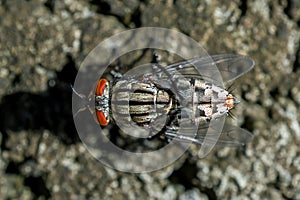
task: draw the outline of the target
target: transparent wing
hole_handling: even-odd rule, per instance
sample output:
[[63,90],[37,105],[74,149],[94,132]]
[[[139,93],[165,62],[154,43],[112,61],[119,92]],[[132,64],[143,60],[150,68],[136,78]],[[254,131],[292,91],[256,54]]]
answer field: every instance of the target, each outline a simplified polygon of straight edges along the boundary
[[255,63],[254,60],[248,57],[240,55],[228,54],[221,54],[219,55],[215,55],[204,57],[195,58],[190,60],[177,63],[167,66],[165,69],[171,73],[178,72],[186,77],[190,77],[199,78],[209,81],[217,85],[221,85],[227,82],[232,81],[246,73],[252,69]]
[[[200,145],[204,145],[229,146],[243,146],[249,142],[253,137],[251,133],[246,130],[229,124],[225,124],[224,126],[221,134],[216,130],[211,127],[210,128],[216,132],[212,131],[211,130],[209,134],[208,135],[207,130],[209,126],[203,127],[205,126],[201,126],[198,130],[198,132],[196,135],[186,134],[188,132],[192,132],[188,128],[184,129],[179,132],[172,130],[168,130],[165,132],[166,136],[179,141],[186,142],[192,142]],[[220,135],[217,140],[216,142],[216,135]],[[205,144],[204,142],[205,139]]]

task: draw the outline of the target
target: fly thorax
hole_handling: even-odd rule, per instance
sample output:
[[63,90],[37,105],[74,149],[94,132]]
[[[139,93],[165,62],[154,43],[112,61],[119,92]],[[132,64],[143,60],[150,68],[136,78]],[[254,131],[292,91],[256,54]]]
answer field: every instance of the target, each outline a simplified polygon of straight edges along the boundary
[[151,84],[140,83],[140,84],[134,86],[135,90],[130,94],[129,108],[129,112],[133,121],[142,126],[150,125],[154,121],[161,116],[166,116],[170,110],[172,106],[172,100],[167,92],[163,90],[158,89],[155,85]]
[[114,88],[113,93],[112,100],[113,114],[118,117],[118,119],[128,123],[134,123],[145,128],[155,122],[160,116],[166,116],[170,110],[172,106],[172,100],[167,92],[157,87],[151,83],[147,83],[131,80],[126,80],[122,81],[119,81]]

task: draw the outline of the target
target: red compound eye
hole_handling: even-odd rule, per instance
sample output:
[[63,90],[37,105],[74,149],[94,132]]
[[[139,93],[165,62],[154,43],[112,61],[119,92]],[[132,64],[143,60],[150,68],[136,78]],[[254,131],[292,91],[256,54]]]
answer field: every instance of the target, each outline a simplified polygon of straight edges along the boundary
[[[108,113],[108,105],[103,104],[103,102],[98,102],[100,106],[100,108],[96,109],[96,114],[97,120],[101,126],[107,126],[109,122],[109,116],[108,116],[104,113]],[[108,81],[105,79],[103,78],[98,81],[95,93],[96,96],[101,97],[100,99],[106,99],[108,98],[108,93],[107,95],[108,86],[109,88]],[[99,100],[101,101],[103,100]]]
[[99,96],[103,95],[103,93],[107,83],[107,80],[105,79],[100,79],[98,82],[96,89],[96,95]]
[[101,126],[107,126],[108,125],[108,121],[105,116],[105,115],[102,111],[96,110],[96,114],[97,118],[98,121]]

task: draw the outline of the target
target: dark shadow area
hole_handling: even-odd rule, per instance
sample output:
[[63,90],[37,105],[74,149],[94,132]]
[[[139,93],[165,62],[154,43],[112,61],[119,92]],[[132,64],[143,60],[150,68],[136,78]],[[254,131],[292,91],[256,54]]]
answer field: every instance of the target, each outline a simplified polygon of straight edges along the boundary
[[[46,184],[42,175],[38,175],[40,176],[25,176],[23,182],[24,185],[30,188],[31,192],[34,194],[34,198],[37,199],[41,197],[45,198],[43,199],[48,199],[51,197],[51,193],[50,192],[46,186]],[[5,172],[7,174],[21,174],[21,172],[20,170],[22,166],[28,162],[36,162],[35,158],[31,157],[26,157],[22,162],[18,162],[10,161],[7,166]]]
[[300,20],[297,17],[297,13],[299,9],[300,5],[298,0],[287,0],[286,2],[286,6],[283,11],[284,11],[284,12],[290,20],[294,20],[299,28],[300,24]]
[[169,178],[171,182],[172,182],[175,184],[180,184],[184,186],[186,190],[192,189],[194,186],[192,183],[192,179],[196,178],[198,169],[196,165],[191,163],[187,160],[186,160],[182,166],[182,167],[177,170],[173,171]]
[[239,6],[239,8],[241,11],[241,17],[240,15],[241,18],[245,16],[248,8],[247,4],[247,0],[241,0],[241,2]]
[[296,54],[296,58],[293,64],[293,73],[295,73],[299,70],[300,66],[300,48],[298,48]]
[[105,1],[101,0],[90,0],[89,3],[93,5],[97,6],[97,11],[98,13],[107,14],[111,14],[111,7],[109,3]]
[[31,176],[24,178],[24,185],[30,187],[31,191],[34,193],[36,198],[38,198],[42,196],[46,199],[49,199],[51,196],[50,192],[46,186],[46,184],[42,177],[38,176],[37,177]]
[[[36,94],[28,92],[19,92],[4,96],[0,105],[0,129],[2,136],[1,151],[10,149],[7,144],[9,130],[16,132],[25,130],[31,135],[31,131],[40,130],[48,130],[56,136],[62,142],[68,145],[76,143],[80,141],[74,125],[72,113],[72,91],[70,85],[74,82],[77,72],[74,61],[71,56],[67,56],[67,62],[61,71],[57,72],[57,78],[54,80],[49,80],[48,90],[42,93]],[[24,176],[24,185],[29,187],[36,198],[42,197],[46,199],[51,197],[50,191],[47,188],[44,180],[42,176]],[[21,174],[20,167],[28,161],[36,162],[35,158],[25,156],[21,162],[10,161],[7,166],[5,173],[10,174]],[[13,83],[13,84],[17,84],[21,79],[17,76]]]
[[255,120],[251,117],[249,116],[245,116],[244,122],[241,126],[241,128],[243,128],[247,130],[252,133],[253,133],[254,129],[254,124]]
[[77,72],[74,62],[70,56],[68,56],[68,61],[60,72],[57,72],[57,79],[48,82],[52,82],[52,88],[49,84],[48,90],[43,93],[37,94],[26,92],[19,92],[4,96],[0,105],[0,130],[3,135],[3,140],[1,146],[2,150],[6,149],[7,130],[17,131],[26,130],[48,130],[59,138],[64,144],[72,144],[78,142],[79,138],[73,122],[72,109],[72,91],[70,85],[74,82]]
[[284,13],[290,18],[288,19],[292,19],[292,15],[291,11],[292,7],[293,7],[292,2],[291,0],[287,0],[287,4],[285,8],[284,9]]
[[204,187],[197,179],[197,173],[199,169],[195,163],[192,163],[188,160],[186,160],[182,166],[182,167],[177,170],[173,171],[173,172],[169,177],[170,182],[171,182],[174,184],[179,184],[184,186],[186,191],[187,190],[194,188],[199,188],[199,190],[207,195],[209,199],[213,199],[211,200],[217,199],[217,198],[216,194],[212,188]]
[[53,14],[54,13],[55,5],[55,0],[47,0],[44,4],[45,7]]

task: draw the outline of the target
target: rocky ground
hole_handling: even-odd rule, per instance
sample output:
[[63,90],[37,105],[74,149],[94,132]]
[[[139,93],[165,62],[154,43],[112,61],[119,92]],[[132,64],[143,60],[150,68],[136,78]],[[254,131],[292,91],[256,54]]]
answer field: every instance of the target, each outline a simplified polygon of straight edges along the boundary
[[[300,46],[300,2],[296,0],[214,1],[170,1],[160,2],[148,0],[144,1],[131,0],[125,2],[121,1],[89,0],[60,1],[56,0],[0,0],[0,7],[0,96],[0,142],[1,146],[0,167],[0,199],[136,199],[300,199],[300,116],[299,112],[300,100]],[[248,55],[254,59],[256,64],[253,70],[236,82],[234,92],[242,101],[235,113],[237,117],[236,124],[254,133],[254,139],[243,148],[229,148],[217,149],[204,159],[197,158],[197,147],[191,146],[190,155],[185,155],[174,164],[155,172],[138,174],[122,173],[106,167],[92,157],[81,142],[74,126],[71,109],[71,91],[69,85],[73,83],[78,69],[85,56],[100,42],[106,38],[125,30],[145,26],[155,26],[175,29],[190,36],[201,44],[210,54],[221,53],[232,53]]]

